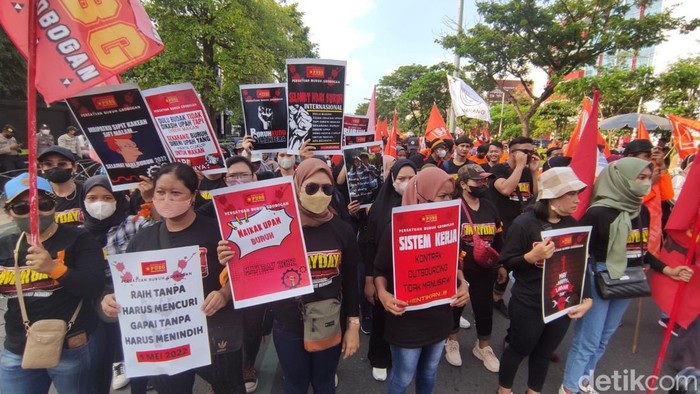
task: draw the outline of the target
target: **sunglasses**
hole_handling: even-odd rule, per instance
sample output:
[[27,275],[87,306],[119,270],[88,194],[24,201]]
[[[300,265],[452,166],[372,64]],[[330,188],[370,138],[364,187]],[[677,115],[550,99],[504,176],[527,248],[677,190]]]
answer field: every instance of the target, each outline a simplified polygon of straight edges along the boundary
[[315,194],[321,189],[325,195],[329,196],[333,195],[334,191],[334,186],[331,184],[326,184],[320,185],[316,183],[310,183],[305,186],[305,193],[308,195],[313,195]]
[[[29,203],[25,201],[9,205],[8,209],[17,215],[25,215],[29,213],[30,207]],[[41,199],[38,203],[38,207],[40,211],[47,212],[53,210],[55,207],[55,201],[50,199]]]

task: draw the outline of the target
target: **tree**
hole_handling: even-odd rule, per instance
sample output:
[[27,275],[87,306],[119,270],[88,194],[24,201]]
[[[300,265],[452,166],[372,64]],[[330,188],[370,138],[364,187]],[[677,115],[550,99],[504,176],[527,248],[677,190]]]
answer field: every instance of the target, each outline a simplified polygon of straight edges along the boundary
[[199,93],[210,117],[226,108],[233,111],[232,123],[242,122],[239,84],[283,81],[285,77],[285,59],[296,57],[316,57],[316,46],[308,39],[309,29],[303,23],[296,4],[288,5],[278,3],[273,0],[153,0],[145,3],[146,10],[155,23],[166,49],[157,57],[127,73],[124,78],[138,82],[143,89],[169,84],[190,81]]
[[700,115],[700,99],[697,94],[700,94],[700,57],[681,60],[669,66],[669,68],[659,76],[659,84],[658,97],[661,103],[660,111],[662,115],[668,113],[685,117],[695,118]]
[[[537,96],[529,89],[525,89],[531,101],[526,108],[514,107],[520,121],[522,135],[530,135],[530,120],[542,103],[553,94],[557,86],[567,74],[589,65],[593,65],[601,54],[608,53],[633,51],[663,42],[667,31],[680,27],[683,31],[692,30],[696,26],[687,24],[682,18],[673,18],[668,10],[638,18],[627,19],[626,15],[631,7],[630,2],[621,0],[555,0],[543,2],[536,0],[477,1],[477,9],[484,21],[457,35],[449,35],[438,40],[443,46],[468,60],[467,69],[473,73],[472,77],[484,91],[497,88],[497,80],[514,77],[525,84],[532,68],[542,69],[549,78],[542,92]],[[518,100],[505,90],[506,98],[514,105]],[[646,5],[652,4],[653,0],[638,0]]]

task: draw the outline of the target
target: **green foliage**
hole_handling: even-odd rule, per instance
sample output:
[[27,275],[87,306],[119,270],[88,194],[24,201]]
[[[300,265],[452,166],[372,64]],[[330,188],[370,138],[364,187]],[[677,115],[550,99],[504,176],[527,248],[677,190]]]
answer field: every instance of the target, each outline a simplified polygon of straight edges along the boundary
[[700,115],[700,99],[697,94],[700,94],[700,57],[681,60],[669,66],[667,70],[659,76],[659,86],[658,97],[661,103],[659,111],[661,115],[672,114],[695,119]]

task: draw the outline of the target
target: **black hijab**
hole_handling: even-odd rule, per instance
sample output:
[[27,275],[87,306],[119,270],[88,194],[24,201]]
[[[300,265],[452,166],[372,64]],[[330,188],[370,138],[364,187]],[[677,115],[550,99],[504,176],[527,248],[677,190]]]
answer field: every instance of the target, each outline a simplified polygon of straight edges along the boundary
[[[108,231],[114,226],[118,225],[126,219],[129,209],[129,204],[125,196],[124,192],[113,192],[107,176],[103,175],[99,175],[88,178],[83,185],[80,201],[81,209],[84,216],[84,222],[83,227],[91,233],[103,248],[106,244]],[[103,220],[99,220],[91,216],[87,211],[85,207],[85,199],[89,191],[96,186],[101,186],[111,192],[114,197],[117,204],[115,212],[109,217]]]

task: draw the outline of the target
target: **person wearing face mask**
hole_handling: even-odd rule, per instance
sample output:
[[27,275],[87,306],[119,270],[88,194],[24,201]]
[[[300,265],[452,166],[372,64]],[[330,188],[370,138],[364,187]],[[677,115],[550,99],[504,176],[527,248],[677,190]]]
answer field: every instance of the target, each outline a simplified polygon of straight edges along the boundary
[[39,127],[39,131],[36,135],[37,147],[37,154],[41,154],[50,147],[55,145],[55,141],[50,129],[47,124],[43,124]]
[[[496,207],[488,198],[488,181],[492,174],[485,172],[482,167],[476,164],[468,164],[459,170],[456,186],[457,197],[462,200],[462,220],[460,249],[461,263],[465,278],[470,284],[469,289],[470,299],[476,322],[477,340],[472,352],[474,356],[481,360],[485,368],[492,372],[499,372],[499,362],[490,345],[493,317],[493,304],[492,291],[499,269],[497,265],[489,269],[484,268],[475,261],[473,255],[473,234],[475,228],[482,239],[499,252],[503,243],[501,221]],[[457,337],[464,308],[453,308],[454,316],[453,330],[445,344],[445,357],[451,365],[458,366],[462,364]],[[468,210],[473,226],[469,222],[465,210]]]
[[[204,301],[200,310],[206,315],[210,342],[212,364],[173,375],[162,375],[149,377],[158,393],[191,393],[196,373],[209,382],[216,393],[245,393],[245,388],[242,373],[242,339],[243,335],[240,312],[231,308],[231,293],[229,283],[220,284],[219,278],[224,267],[219,261],[217,253],[217,244],[220,239],[217,222],[213,219],[196,213],[194,208],[198,179],[194,170],[188,165],[181,163],[171,163],[162,167],[154,177],[153,207],[164,220],[151,226],[143,228],[131,239],[126,251],[128,253],[196,245],[206,251],[202,257],[206,260],[207,270],[202,279],[204,294]],[[100,306],[107,317],[118,318],[120,308],[113,294],[104,297]]]
[[82,224],[84,219],[81,209],[81,203],[80,198],[82,194],[82,185],[73,179],[73,174],[77,171],[76,158],[71,151],[59,146],[52,146],[38,156],[39,169],[41,170],[40,174],[46,178],[50,182],[56,196],[57,205],[55,218],[57,223],[78,226]]
[[388,375],[388,369],[391,365],[391,353],[389,345],[384,338],[385,314],[383,306],[378,302],[376,289],[374,285],[374,261],[376,257],[379,239],[391,222],[391,210],[401,205],[401,200],[411,178],[416,175],[416,167],[412,161],[405,159],[399,159],[392,167],[389,175],[380,190],[369,212],[367,228],[360,235],[359,244],[363,259],[365,270],[364,296],[372,306],[372,316],[368,356],[372,369],[372,375],[375,380],[382,381],[386,380]]
[[[416,378],[415,389],[416,393],[430,393],[434,389],[439,361],[442,355],[443,343],[451,331],[453,324],[453,316],[452,307],[463,307],[469,299],[468,284],[460,269],[457,273],[457,292],[451,303],[413,311],[405,311],[406,302],[395,298],[393,294],[393,255],[391,226],[385,226],[374,263],[377,295],[386,312],[386,324],[384,332],[385,337],[390,346],[392,358],[392,369],[389,376],[388,393],[405,393],[415,376]],[[402,206],[451,200],[454,192],[454,178],[441,169],[430,167],[422,170],[408,181],[402,196]],[[457,262],[444,262],[449,265]]]
[[[688,280],[693,273],[691,269],[685,266],[667,267],[647,252],[646,243],[647,237],[642,235],[649,225],[648,211],[642,202],[651,189],[653,173],[653,165],[644,159],[628,157],[617,160],[606,167],[596,180],[590,206],[581,220],[581,224],[592,226],[589,253],[596,265],[598,271],[607,270],[613,279],[618,279],[623,276],[626,268],[648,262],[652,268],[676,280]],[[602,299],[593,281],[587,281],[593,300],[593,306],[587,315],[576,323],[573,340],[568,354],[561,393],[594,393],[595,389],[589,380],[602,356],[611,337],[616,331],[631,299],[618,299],[608,300]],[[593,267],[589,266],[589,275],[593,277]]]
[[67,323],[78,309],[78,314],[72,326],[67,332],[58,366],[48,369],[25,369],[21,367],[26,338],[26,332],[15,285],[3,286],[0,292],[7,300],[7,311],[4,316],[6,337],[0,360],[0,393],[48,393],[52,383],[58,392],[95,393],[96,389],[97,360],[104,356],[104,331],[91,302],[101,296],[105,283],[105,273],[106,263],[100,247],[91,235],[83,229],[57,224],[54,219],[56,201],[49,182],[37,176],[37,186],[39,230],[38,244],[30,246],[29,183],[28,174],[24,173],[7,182],[4,189],[6,197],[5,211],[20,230],[20,234],[11,234],[0,239],[0,275],[5,283],[14,283],[15,273],[15,263],[19,266],[24,303],[30,324],[43,319],[61,319]]

